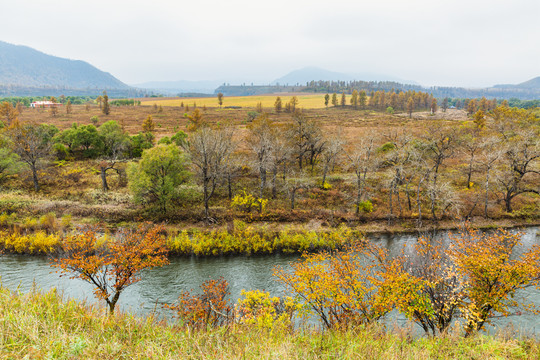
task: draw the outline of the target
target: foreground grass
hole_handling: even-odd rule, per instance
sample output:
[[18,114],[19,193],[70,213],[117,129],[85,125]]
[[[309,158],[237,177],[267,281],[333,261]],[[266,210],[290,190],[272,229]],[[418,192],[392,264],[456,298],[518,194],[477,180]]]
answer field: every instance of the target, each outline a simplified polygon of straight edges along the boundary
[[509,340],[481,335],[467,339],[455,336],[431,339],[423,338],[413,338],[406,333],[388,332],[379,327],[368,328],[355,331],[316,333],[318,332],[277,330],[272,331],[239,325],[201,331],[191,331],[156,321],[151,318],[144,319],[125,314],[108,317],[103,316],[104,311],[71,300],[65,301],[53,291],[46,293],[17,294],[0,287],[0,357],[12,359],[30,358],[85,359],[247,359],[439,359],[443,358],[478,359],[519,359],[538,358],[540,354],[538,342],[531,340]]

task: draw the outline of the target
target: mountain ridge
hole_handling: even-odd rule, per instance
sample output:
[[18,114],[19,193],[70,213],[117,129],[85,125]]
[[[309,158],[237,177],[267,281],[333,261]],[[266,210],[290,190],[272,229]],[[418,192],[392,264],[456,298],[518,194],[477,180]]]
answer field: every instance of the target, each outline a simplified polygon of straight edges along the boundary
[[71,89],[87,89],[91,88],[102,89],[130,89],[131,87],[122,82],[109,73],[105,72],[82,60],[73,60],[49,55],[27,46],[11,44],[0,40],[0,85],[20,87],[61,87]]

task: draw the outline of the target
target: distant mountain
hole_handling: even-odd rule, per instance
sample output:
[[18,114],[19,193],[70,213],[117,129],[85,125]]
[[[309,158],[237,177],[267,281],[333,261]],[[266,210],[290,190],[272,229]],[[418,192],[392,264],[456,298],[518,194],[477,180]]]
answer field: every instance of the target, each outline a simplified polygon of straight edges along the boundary
[[304,67],[304,68],[293,71],[275,80],[270,84],[275,85],[275,84],[286,85],[295,85],[297,84],[304,85],[308,82],[313,81],[352,81],[356,80],[367,81],[392,81],[409,84],[413,84],[417,85],[417,83],[413,81],[408,81],[395,77],[383,74],[369,73],[344,73],[331,71],[315,67]]
[[540,89],[540,76],[516,85],[516,87],[526,89]]
[[84,61],[61,58],[49,55],[25,46],[15,45],[0,41],[0,86],[19,88],[36,88],[95,89],[117,89],[127,90],[131,88],[108,73],[102,71]]
[[494,88],[505,88],[522,89],[526,90],[527,89],[540,89],[540,77],[536,77],[534,78],[529,80],[518,84],[499,84],[494,86]]
[[212,94],[216,88],[224,83],[223,81],[211,80],[206,81],[155,81],[142,83],[138,84],[134,84],[135,87],[149,89],[167,94],[190,93],[203,93]]

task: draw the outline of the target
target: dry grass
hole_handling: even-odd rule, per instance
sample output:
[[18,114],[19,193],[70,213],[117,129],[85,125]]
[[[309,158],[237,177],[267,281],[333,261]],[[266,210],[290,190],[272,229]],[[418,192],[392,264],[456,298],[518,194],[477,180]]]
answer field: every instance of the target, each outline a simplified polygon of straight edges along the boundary
[[[239,106],[245,108],[255,108],[257,103],[261,102],[264,108],[273,109],[275,101],[277,96],[281,97],[283,107],[295,95],[299,101],[298,107],[308,109],[320,109],[325,108],[324,99],[325,94],[313,94],[299,93],[291,94],[288,93],[284,94],[259,95],[253,96],[245,96],[223,97],[223,107],[232,106]],[[216,96],[211,97],[193,98],[168,98],[164,99],[156,98],[141,98],[142,105],[151,105],[155,104],[165,106],[173,106],[178,107],[183,103],[191,108],[195,102],[198,107],[206,106],[209,107],[215,107],[219,106]],[[346,99],[349,101],[350,96]]]
[[395,329],[390,332],[379,326],[346,331],[319,332],[314,330],[298,330],[291,332],[283,328],[266,329],[237,325],[201,331],[184,329],[149,318],[138,318],[128,314],[118,314],[112,317],[104,316],[106,310],[84,305],[73,300],[65,301],[54,290],[44,294],[35,291],[23,296],[0,287],[0,357],[12,359],[44,359],[48,358],[63,359],[382,359],[511,359],[539,358],[540,350],[537,341],[499,338],[480,335],[465,339],[454,334],[439,338],[414,338],[408,329]]

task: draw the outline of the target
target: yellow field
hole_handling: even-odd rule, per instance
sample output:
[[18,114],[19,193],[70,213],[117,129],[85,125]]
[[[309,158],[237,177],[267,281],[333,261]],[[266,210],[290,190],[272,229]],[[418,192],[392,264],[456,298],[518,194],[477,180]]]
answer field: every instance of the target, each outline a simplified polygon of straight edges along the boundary
[[[281,96],[283,108],[294,94],[286,94],[282,95],[276,94],[271,95],[248,96],[236,97],[223,97],[223,106],[239,106],[247,108],[251,107],[255,108],[258,102],[262,103],[263,107],[268,108],[273,108],[277,96]],[[151,105],[155,104],[165,106],[180,106],[182,102],[186,105],[192,107],[195,102],[198,108],[203,106],[212,107],[219,107],[217,97],[208,97],[204,98],[168,98],[164,99],[156,98],[148,98],[140,99],[142,105]],[[299,101],[297,108],[314,109],[325,108],[324,99],[325,94],[320,94],[296,94]],[[337,99],[341,102],[341,94]],[[349,98],[347,98],[347,103],[349,102]]]

